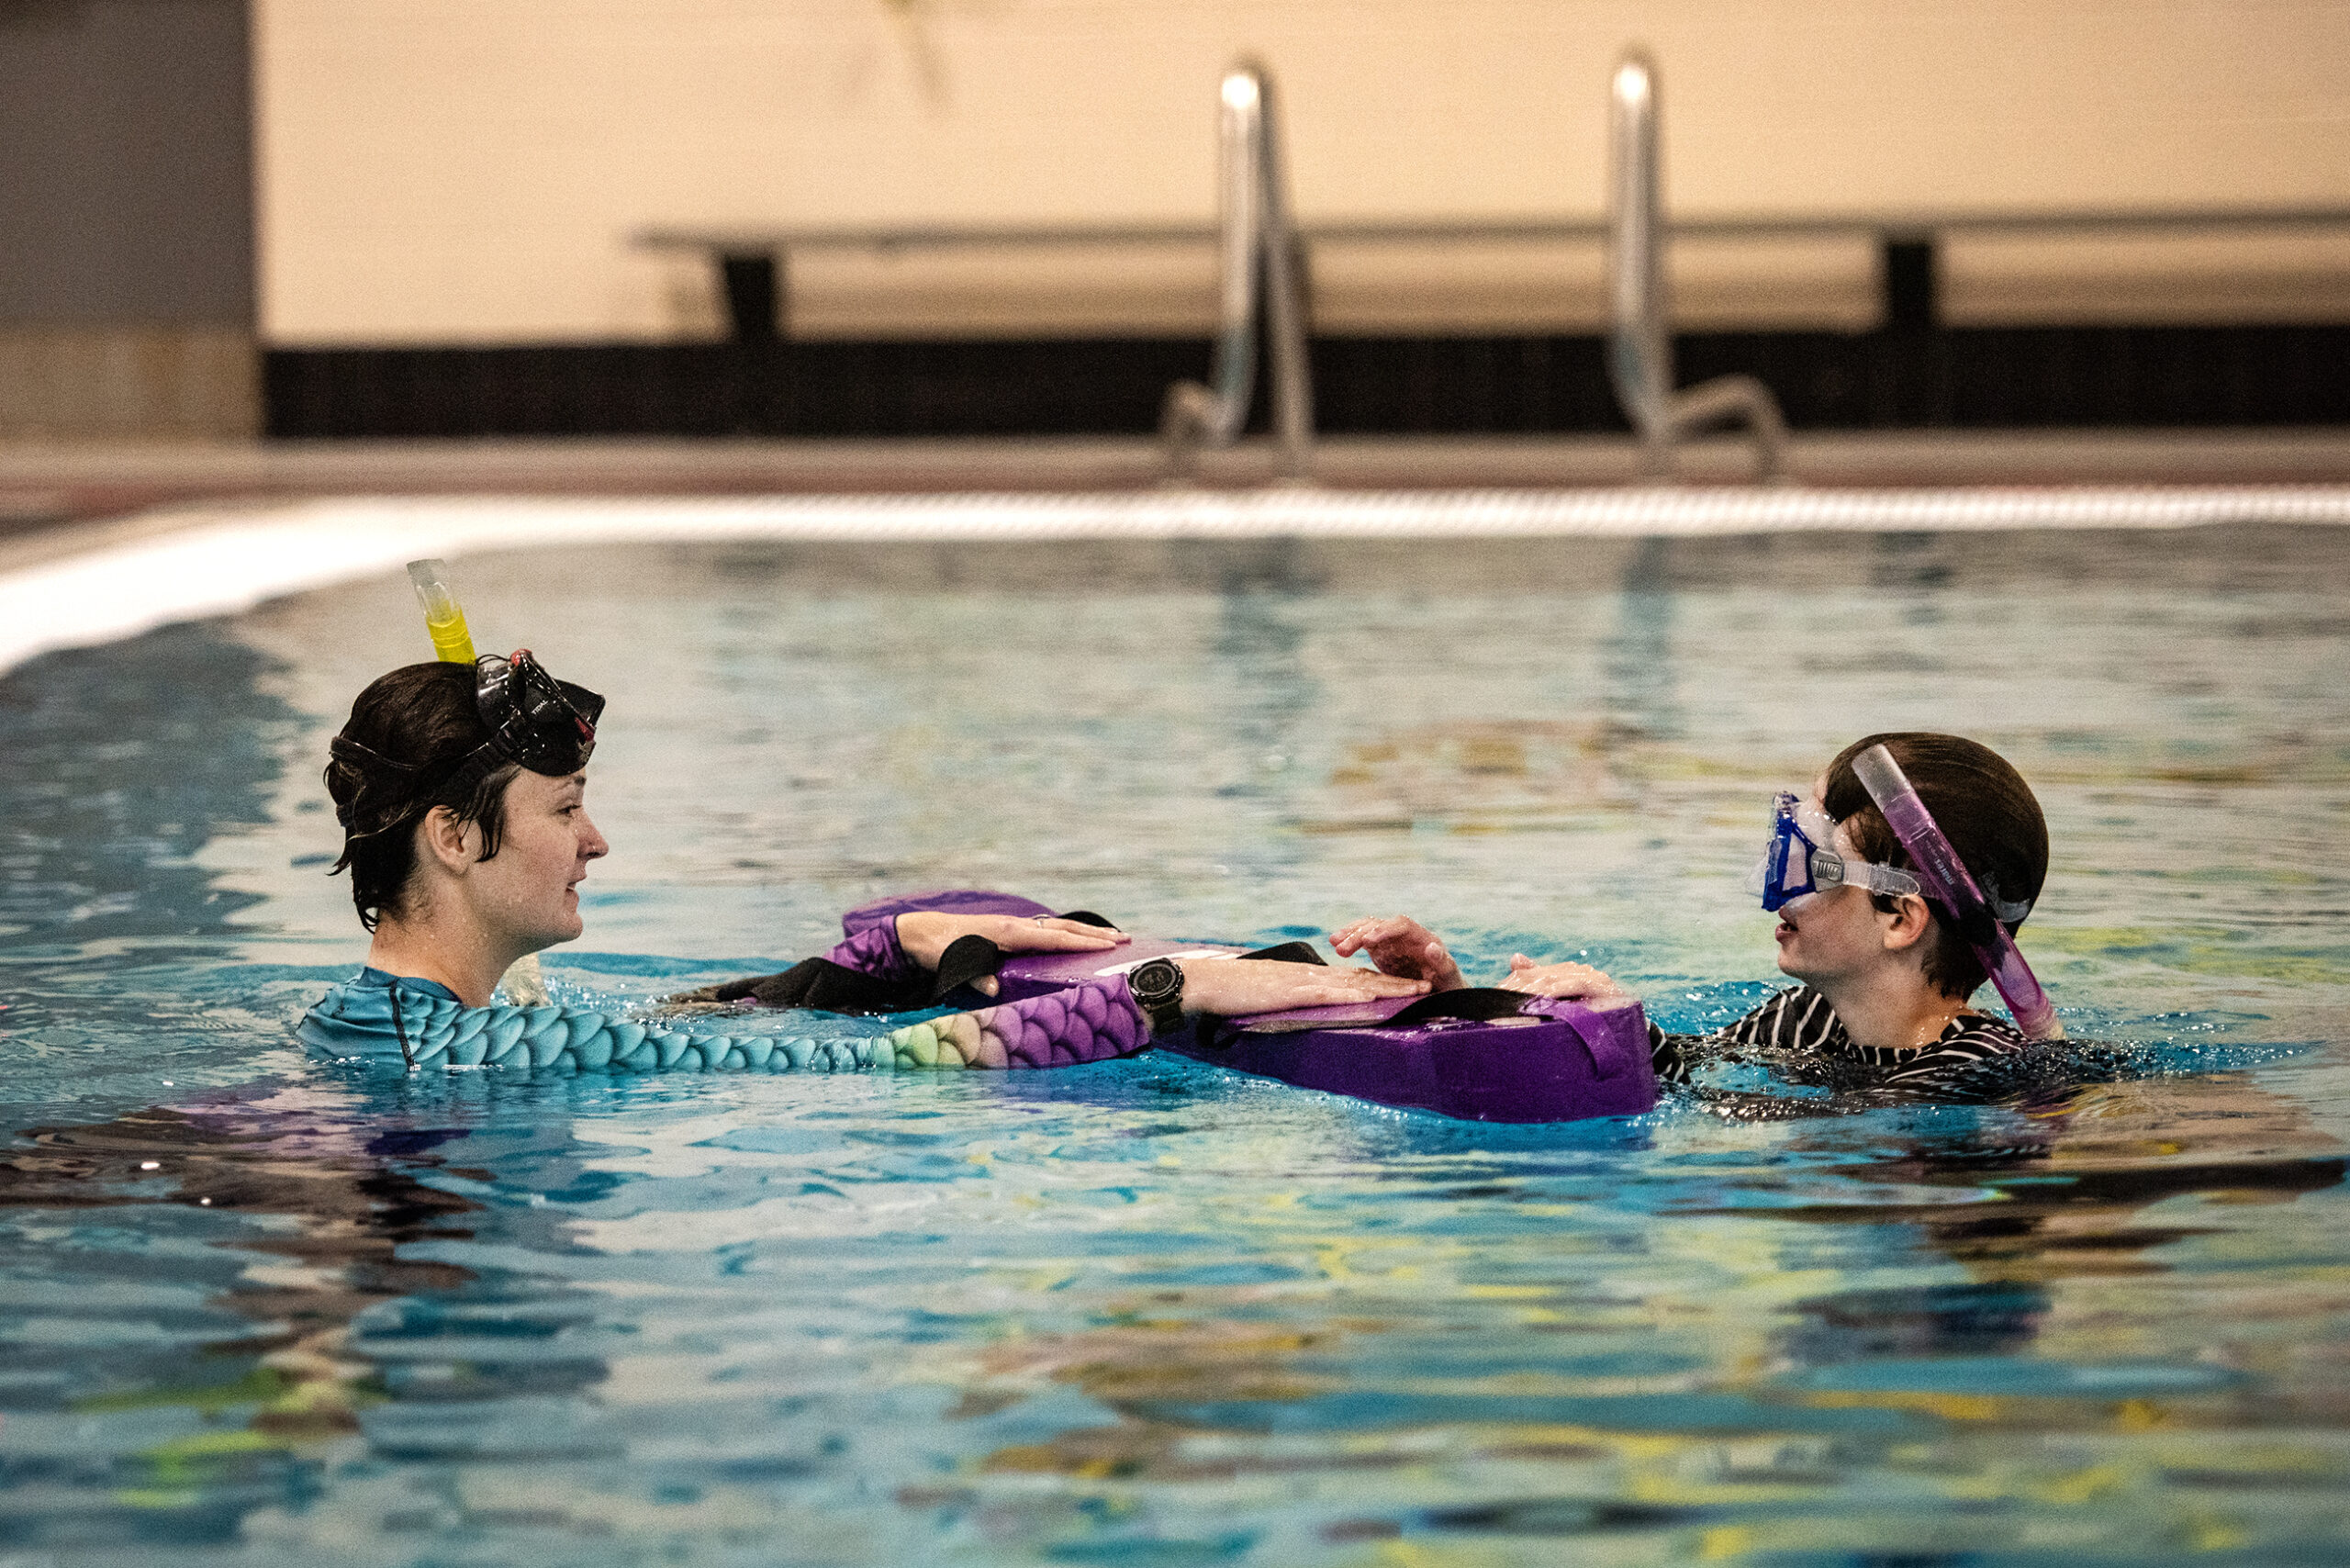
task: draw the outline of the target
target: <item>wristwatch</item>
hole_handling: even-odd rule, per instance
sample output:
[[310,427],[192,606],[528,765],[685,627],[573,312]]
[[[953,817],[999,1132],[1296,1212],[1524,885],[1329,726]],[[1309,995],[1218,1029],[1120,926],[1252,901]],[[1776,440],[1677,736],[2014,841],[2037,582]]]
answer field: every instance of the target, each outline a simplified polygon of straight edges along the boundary
[[1181,1025],[1184,976],[1180,966],[1168,958],[1156,958],[1139,964],[1127,974],[1131,995],[1148,1019],[1153,1036],[1168,1033]]

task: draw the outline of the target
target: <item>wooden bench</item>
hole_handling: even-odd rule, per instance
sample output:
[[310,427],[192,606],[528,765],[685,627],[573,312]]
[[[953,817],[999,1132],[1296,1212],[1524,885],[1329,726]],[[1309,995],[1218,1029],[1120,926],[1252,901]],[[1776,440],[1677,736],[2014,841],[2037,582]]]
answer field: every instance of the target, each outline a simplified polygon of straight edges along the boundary
[[[1949,237],[2179,233],[2195,230],[2350,230],[2350,207],[2311,207],[1998,212],[1966,211],[1675,218],[1668,224],[1674,239],[1868,238],[1881,256],[1882,324],[1893,330],[1929,330],[1942,321],[1940,252]],[[789,334],[791,261],[796,254],[828,251],[885,255],[918,251],[1003,247],[1213,246],[1218,230],[1210,223],[1085,224],[733,228],[653,227],[631,236],[639,248],[700,252],[714,263],[734,341],[757,342]],[[1306,251],[1352,244],[1605,241],[1606,221],[1595,218],[1327,221],[1299,226]]]

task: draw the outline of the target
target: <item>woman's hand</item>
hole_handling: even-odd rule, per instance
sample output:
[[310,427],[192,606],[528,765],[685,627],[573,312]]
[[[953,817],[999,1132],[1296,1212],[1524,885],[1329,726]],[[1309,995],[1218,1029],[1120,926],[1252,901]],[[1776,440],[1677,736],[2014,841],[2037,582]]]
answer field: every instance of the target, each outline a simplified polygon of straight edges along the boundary
[[[966,935],[980,935],[1007,953],[1103,951],[1131,941],[1128,935],[1113,928],[1087,924],[1056,916],[962,915],[933,912],[910,912],[897,917],[897,933],[901,948],[922,968],[934,972],[947,947]],[[1000,981],[991,974],[972,980],[972,989],[990,999],[1000,993]]]
[[1462,988],[1466,983],[1459,968],[1441,941],[1415,920],[1401,915],[1359,920],[1330,935],[1331,946],[1343,958],[1364,952],[1379,970],[1386,974],[1427,980],[1430,989],[1439,991]]
[[1181,1005],[1186,1013],[1235,1016],[1424,993],[1430,988],[1427,980],[1383,974],[1374,969],[1264,960],[1177,958],[1185,979]]
[[1539,965],[1524,954],[1513,954],[1509,976],[1496,982],[1498,988],[1547,997],[1595,1001],[1622,997],[1628,994],[1606,974],[1590,966],[1571,962]]
[[1128,942],[1131,937],[1116,929],[1086,924],[1055,916],[966,915],[930,912],[912,912],[897,916],[897,936],[903,952],[924,969],[934,971],[947,947],[965,935],[981,935],[1007,952],[1102,951]]

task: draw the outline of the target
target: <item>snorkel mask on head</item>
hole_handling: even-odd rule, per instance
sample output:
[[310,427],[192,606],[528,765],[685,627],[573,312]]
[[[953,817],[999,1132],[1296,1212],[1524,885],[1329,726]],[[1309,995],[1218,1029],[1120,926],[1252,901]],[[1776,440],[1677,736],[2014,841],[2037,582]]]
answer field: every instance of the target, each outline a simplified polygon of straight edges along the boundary
[[[489,738],[437,778],[419,778],[427,770],[419,765],[386,756],[341,734],[331,739],[330,751],[350,764],[408,778],[404,798],[411,803],[428,796],[462,795],[486,776],[508,762],[545,776],[561,777],[578,771],[592,757],[604,698],[577,685],[554,679],[526,648],[507,655],[476,655],[465,620],[445,581],[443,564],[435,559],[409,563],[408,570],[425,610],[428,631],[441,662],[473,665],[476,710]],[[350,834],[363,812],[363,801],[356,796],[338,808],[338,818]],[[402,820],[397,815],[385,824],[353,838],[372,836]]]
[[407,567],[425,613],[428,632],[440,661],[474,665],[477,711],[491,738],[466,759],[452,778],[486,773],[506,761],[543,775],[560,777],[577,771],[593,756],[596,724],[606,701],[600,695],[551,677],[526,648],[507,655],[476,655],[464,616],[445,579],[445,565],[437,558],[410,562]]
[[540,774],[560,778],[583,768],[594,753],[597,723],[606,699],[577,685],[554,679],[525,648],[508,655],[485,655],[475,660],[476,708],[491,737],[462,764],[455,777],[487,772],[508,761]]

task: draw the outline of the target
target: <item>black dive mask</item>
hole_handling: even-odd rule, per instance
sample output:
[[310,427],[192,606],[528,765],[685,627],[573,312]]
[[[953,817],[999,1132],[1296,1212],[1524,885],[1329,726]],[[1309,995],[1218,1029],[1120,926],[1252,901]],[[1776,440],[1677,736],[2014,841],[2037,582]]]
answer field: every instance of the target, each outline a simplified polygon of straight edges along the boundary
[[606,699],[584,688],[553,678],[525,648],[507,656],[486,655],[476,661],[477,711],[491,738],[468,759],[463,771],[486,770],[508,760],[542,775],[563,777],[583,768],[594,752],[597,723]]
[[[475,660],[476,711],[491,737],[453,767],[432,771],[383,756],[340,734],[330,739],[330,754],[351,767],[393,775],[403,782],[382,787],[395,798],[383,803],[363,795],[337,806],[338,820],[353,839],[372,837],[406,820],[419,805],[436,796],[463,793],[508,761],[540,774],[560,778],[584,767],[595,750],[595,727],[606,699],[579,686],[554,679],[525,648],[509,656],[487,655]],[[354,831],[364,817],[378,823],[364,832]]]

